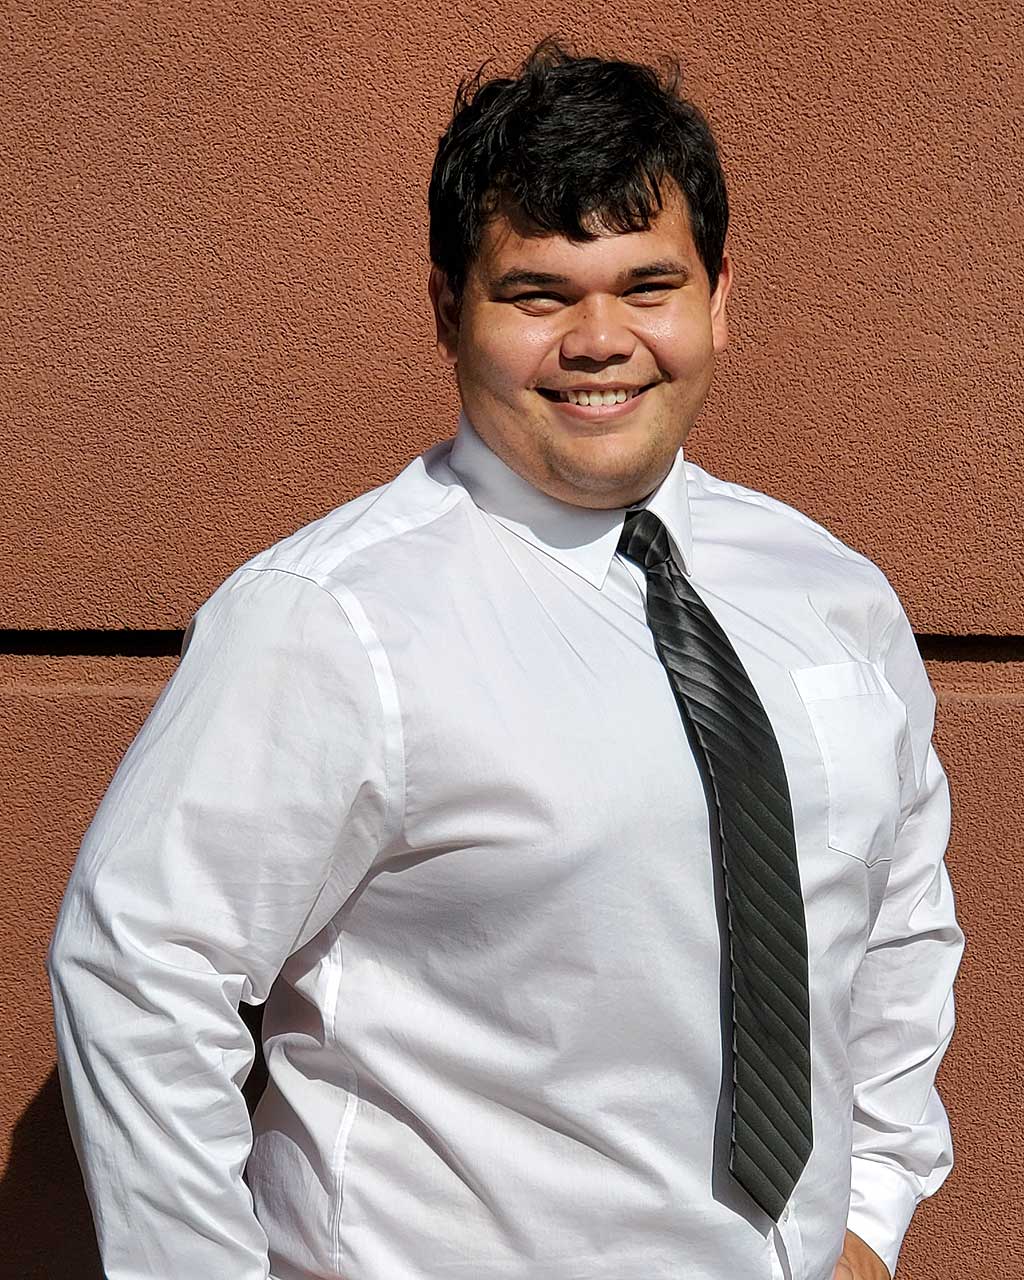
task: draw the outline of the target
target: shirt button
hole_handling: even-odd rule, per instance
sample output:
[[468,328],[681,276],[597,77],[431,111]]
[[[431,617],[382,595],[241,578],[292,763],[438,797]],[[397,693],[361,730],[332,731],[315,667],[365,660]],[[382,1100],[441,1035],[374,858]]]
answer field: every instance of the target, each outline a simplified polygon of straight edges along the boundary
[[780,1219],[780,1221],[784,1223],[788,1222],[790,1215],[790,1209],[788,1205],[786,1205],[783,1210]]

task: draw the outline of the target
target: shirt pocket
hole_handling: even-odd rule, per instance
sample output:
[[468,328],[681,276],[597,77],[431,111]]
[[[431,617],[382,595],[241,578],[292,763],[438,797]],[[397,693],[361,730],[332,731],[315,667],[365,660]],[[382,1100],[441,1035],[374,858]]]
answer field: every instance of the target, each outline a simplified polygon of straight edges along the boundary
[[827,845],[869,865],[891,857],[901,810],[901,795],[908,756],[906,706],[873,664],[863,661],[850,661],[792,670],[791,675],[807,713],[823,764],[827,788]]

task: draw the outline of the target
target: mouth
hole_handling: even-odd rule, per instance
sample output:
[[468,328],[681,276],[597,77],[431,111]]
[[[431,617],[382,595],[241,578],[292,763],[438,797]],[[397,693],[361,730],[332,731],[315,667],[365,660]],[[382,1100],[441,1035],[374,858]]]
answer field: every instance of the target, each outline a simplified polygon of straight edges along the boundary
[[657,383],[653,382],[639,387],[603,387],[555,389],[536,387],[537,392],[550,402],[592,408],[607,408],[637,400]]

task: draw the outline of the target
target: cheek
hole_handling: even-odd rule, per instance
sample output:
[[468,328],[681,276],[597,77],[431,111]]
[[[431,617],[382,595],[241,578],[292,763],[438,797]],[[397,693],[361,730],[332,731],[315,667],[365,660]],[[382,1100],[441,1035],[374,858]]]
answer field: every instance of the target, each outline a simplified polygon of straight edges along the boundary
[[471,367],[474,375],[484,382],[522,388],[539,379],[553,364],[557,367],[558,342],[544,327],[497,322],[488,324],[469,334],[465,347],[467,367]]
[[709,318],[658,313],[651,315],[640,336],[652,353],[660,368],[677,377],[694,377],[703,372],[713,358],[712,332]]

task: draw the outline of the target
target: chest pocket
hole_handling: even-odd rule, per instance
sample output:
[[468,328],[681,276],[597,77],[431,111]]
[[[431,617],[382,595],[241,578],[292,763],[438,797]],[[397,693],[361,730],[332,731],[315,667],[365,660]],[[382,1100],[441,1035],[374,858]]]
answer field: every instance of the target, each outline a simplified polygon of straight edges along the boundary
[[870,662],[849,661],[793,670],[791,674],[809,718],[824,767],[828,791],[827,834],[828,846],[869,864],[891,857],[900,812],[902,789],[913,782],[905,705]]

